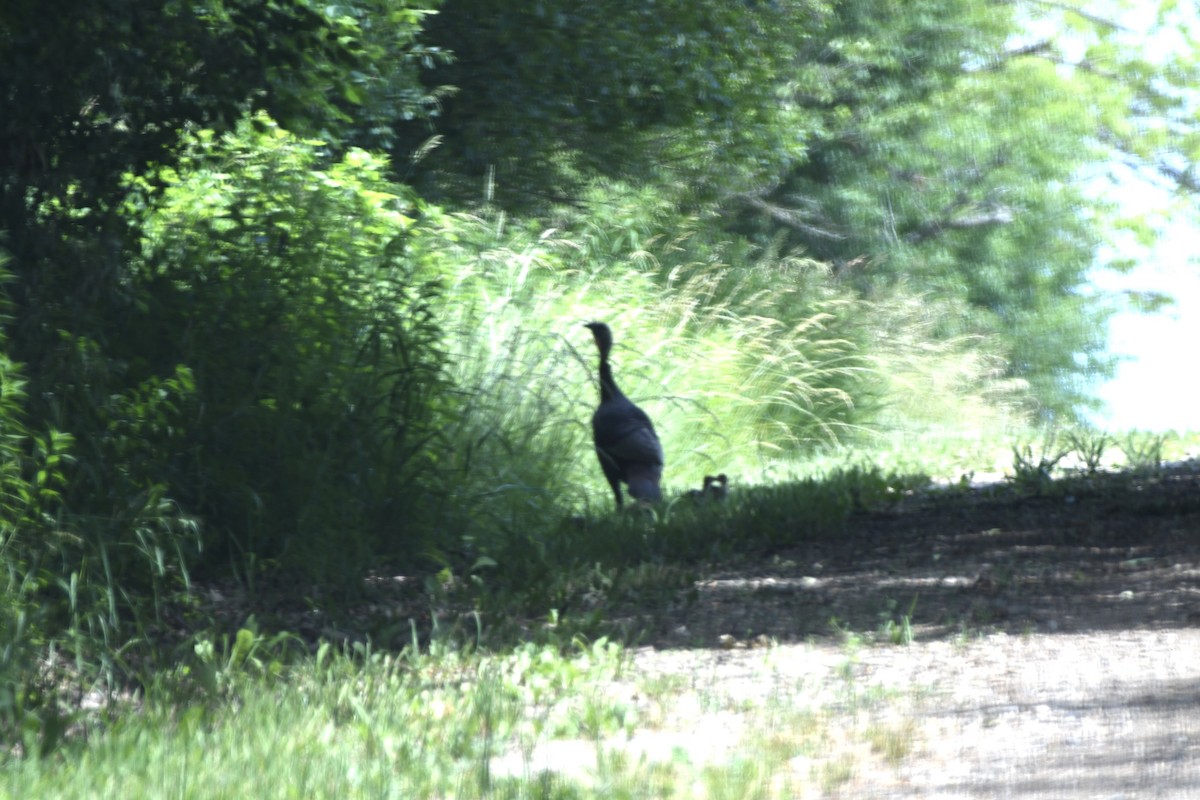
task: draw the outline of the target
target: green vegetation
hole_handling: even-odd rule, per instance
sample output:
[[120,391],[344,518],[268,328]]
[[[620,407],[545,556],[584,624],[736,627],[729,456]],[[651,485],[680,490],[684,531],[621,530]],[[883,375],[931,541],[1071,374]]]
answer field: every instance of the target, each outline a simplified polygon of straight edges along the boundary
[[[869,712],[878,701],[854,701],[860,719],[831,738],[835,716],[808,708],[803,697],[774,695],[736,705],[709,686],[653,685],[626,671],[626,658],[616,646],[600,641],[565,648],[525,645],[502,657],[434,649],[429,656],[388,656],[361,648],[341,654],[324,648],[303,667],[268,678],[232,664],[219,670],[218,690],[179,713],[173,705],[152,704],[90,732],[98,744],[65,765],[54,759],[25,758],[0,774],[0,795],[73,798],[162,796],[195,797],[388,796],[533,797],[667,796],[678,791],[722,797],[780,797],[812,785],[830,789],[847,781],[865,760],[897,767],[913,748],[912,727]],[[665,710],[680,702],[700,706],[700,724],[716,741],[703,742],[694,727],[680,730]],[[725,754],[732,713],[745,717],[749,740]],[[772,679],[769,650],[750,667],[764,682]],[[846,744],[860,745],[866,756],[837,751]],[[696,752],[696,745],[717,750],[706,757]]]
[[[598,738],[638,725],[630,710],[591,691],[621,670],[617,645],[582,645],[605,634],[637,639],[605,614],[670,587],[686,586],[697,567],[842,533],[858,510],[890,505],[928,484],[1007,469],[1015,483],[1039,490],[1063,469],[1095,474],[1119,452],[1138,469],[1157,469],[1179,439],[1080,428],[1089,383],[1111,366],[1101,330],[1114,301],[1087,292],[1086,277],[1125,233],[1152,240],[1151,222],[1128,218],[1095,187],[1117,162],[1158,174],[1186,194],[1196,191],[1196,22],[1165,1],[1149,25],[1174,35],[1171,51],[1143,53],[1118,26],[1124,6],[922,0],[884,9],[866,0],[540,2],[509,7],[475,0],[388,0],[95,4],[63,17],[30,0],[11,0],[0,11],[0,300],[0,785],[18,795],[95,795],[96,785],[152,794],[578,795],[588,790],[491,775],[491,755],[539,736]],[[667,501],[655,509],[614,516],[589,444],[596,357],[581,323],[596,318],[614,326],[620,384],[655,420],[667,454]],[[718,795],[735,783],[765,797],[781,793],[775,766],[735,762],[688,773]],[[424,610],[398,620],[372,594],[396,574],[419,586]],[[732,477],[729,503],[702,505],[684,494],[718,471]],[[887,762],[904,758],[903,731],[880,726],[862,736]],[[616,794],[642,781],[683,781],[613,759]],[[881,638],[910,642],[912,607],[884,610]],[[257,784],[266,764],[311,764],[292,787]],[[849,766],[823,762],[817,782],[838,786]]]

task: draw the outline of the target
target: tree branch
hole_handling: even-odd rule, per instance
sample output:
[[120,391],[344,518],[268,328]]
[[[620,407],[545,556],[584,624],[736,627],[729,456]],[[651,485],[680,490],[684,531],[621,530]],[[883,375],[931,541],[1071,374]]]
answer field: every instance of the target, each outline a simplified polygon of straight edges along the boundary
[[1127,27],[1122,25],[1110,18],[1090,13],[1070,4],[1053,0],[1024,0],[1032,5],[1038,5],[1074,14],[1092,23],[1115,31],[1126,32],[1133,32]]
[[905,241],[911,244],[918,244],[941,235],[946,230],[963,230],[990,226],[1011,224],[1016,216],[1011,208],[999,205],[981,209],[976,213],[932,221],[905,235]]
[[818,238],[837,241],[844,241],[847,237],[843,234],[817,227],[806,221],[804,214],[798,210],[770,203],[761,196],[741,194],[738,199],[755,209],[764,213],[773,219],[804,234]]
[[1153,159],[1136,152],[1117,136],[1108,130],[1101,130],[1099,137],[1101,142],[1111,147],[1123,160],[1126,165],[1135,170],[1148,168],[1171,181],[1181,189],[1193,194],[1200,194],[1200,177],[1195,164],[1189,161],[1185,167],[1174,166],[1161,159]]

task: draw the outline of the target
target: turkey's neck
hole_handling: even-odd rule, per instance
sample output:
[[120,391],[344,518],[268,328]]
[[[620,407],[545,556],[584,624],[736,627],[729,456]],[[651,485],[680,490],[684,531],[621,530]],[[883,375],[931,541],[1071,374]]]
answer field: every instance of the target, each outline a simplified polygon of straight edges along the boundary
[[611,368],[607,358],[602,356],[600,362],[599,370],[600,380],[600,394],[602,403],[623,395],[617,387],[613,378]]

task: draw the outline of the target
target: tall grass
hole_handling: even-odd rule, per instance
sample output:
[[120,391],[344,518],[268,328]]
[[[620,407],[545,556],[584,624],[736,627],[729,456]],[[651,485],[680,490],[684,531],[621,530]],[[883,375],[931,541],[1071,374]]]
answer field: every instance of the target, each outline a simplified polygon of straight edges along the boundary
[[[528,470],[543,482],[551,475],[553,496],[585,502],[600,487],[590,452],[588,421],[596,401],[595,350],[581,323],[598,318],[611,324],[618,340],[614,360],[620,387],[651,414],[667,449],[668,481],[680,486],[697,482],[706,471],[755,469],[765,456],[807,444],[835,442],[854,425],[855,386],[868,372],[866,358],[843,328],[850,301],[836,297],[807,299],[786,284],[771,292],[752,286],[745,270],[727,266],[679,271],[662,281],[651,258],[634,255],[618,262],[597,261],[561,232],[535,236],[515,232],[499,247],[462,245],[448,295],[454,298],[441,315],[465,411],[455,435],[465,438],[459,449],[478,457],[480,445],[490,444],[494,464],[474,462],[493,485],[529,486]],[[479,235],[488,223],[478,218],[457,221]],[[513,451],[527,456],[521,464],[512,463]],[[567,486],[588,487],[584,495]]]
[[[947,450],[943,471],[953,479],[975,455],[1009,454],[1002,429],[1018,422],[1020,386],[1000,381],[1001,365],[978,339],[937,340],[938,309],[904,290],[866,300],[843,288],[822,264],[704,237],[704,220],[665,216],[644,193],[623,194],[619,188],[588,200],[604,208],[564,211],[552,229],[486,212],[440,218],[441,232],[425,238],[436,245],[444,302],[436,309],[454,392],[436,463],[444,489],[429,556],[486,589],[472,600],[494,623],[513,607],[535,615],[577,604],[590,582],[620,580],[621,571],[649,563],[726,558],[736,553],[786,545],[810,536],[837,535],[855,506],[892,497],[926,480],[921,465],[907,455],[918,436],[927,450],[933,433]],[[666,452],[665,502],[650,519],[610,516],[612,505],[591,445],[590,417],[597,402],[595,346],[582,323],[597,319],[610,323],[616,335],[615,368],[618,384],[653,418]],[[707,474],[730,475],[736,499],[717,512],[698,516],[681,497]],[[623,221],[616,232],[598,223],[607,214]]]
[[[595,225],[591,209],[559,220],[563,227],[546,230],[508,222],[502,215],[459,216],[447,220],[446,305],[439,311],[461,407],[447,438],[463,478],[458,490],[486,515],[607,508],[607,493],[591,452],[589,418],[596,401],[595,352],[583,321],[608,321],[616,335],[615,372],[620,387],[650,414],[664,443],[668,496],[698,485],[703,475],[724,472],[743,484],[779,479],[803,470],[805,460],[853,446],[887,446],[890,436],[933,430],[952,435],[1019,424],[1019,385],[1002,382],[1000,361],[978,339],[937,340],[936,313],[920,296],[902,292],[868,301],[841,287],[820,263],[704,240],[701,221],[675,219],[681,229],[667,232],[652,203],[639,195],[631,201],[615,189],[617,207],[606,212],[625,220],[629,229],[609,236]],[[640,217],[628,205],[638,201],[652,206]]]
[[869,436],[855,444],[857,450],[870,453],[878,465],[895,470],[917,469],[954,480],[965,470],[994,470],[1008,458],[1012,439],[1028,435],[1032,425],[1027,409],[1029,386],[1023,380],[1005,377],[1006,365],[998,349],[981,336],[940,337],[938,330],[946,319],[966,314],[965,309],[936,301],[921,293],[898,290],[889,297],[872,303],[871,362],[879,382],[879,403],[871,423]]

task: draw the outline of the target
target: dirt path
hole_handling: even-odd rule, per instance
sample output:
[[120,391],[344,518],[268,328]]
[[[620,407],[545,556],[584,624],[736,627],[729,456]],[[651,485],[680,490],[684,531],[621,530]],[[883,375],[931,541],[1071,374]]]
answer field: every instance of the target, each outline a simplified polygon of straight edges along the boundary
[[[738,731],[724,709],[771,708],[810,709],[821,715],[823,746],[789,764],[801,782],[819,786],[830,765],[846,765],[846,779],[811,795],[851,798],[1125,798],[1200,799],[1200,630],[1010,636],[1002,633],[963,643],[935,641],[901,647],[875,645],[848,654],[845,648],[823,643],[730,651],[642,650],[633,659],[638,675],[694,675],[694,683],[672,705],[681,712],[667,714],[658,733],[620,745],[652,759],[664,739],[681,748],[697,747],[694,758],[717,763],[740,755],[735,749],[713,751],[713,730]],[[903,738],[897,759],[877,743],[879,732]],[[763,725],[761,712],[740,733]]]
[[[737,730],[762,732],[764,708],[808,709],[820,716],[827,748],[802,747],[791,768],[810,776],[829,775],[830,763],[846,768],[839,780],[812,781],[820,796],[856,798],[1200,798],[1200,474],[1194,461],[1146,478],[1113,477],[1080,482],[1070,490],[1036,497],[1002,488],[913,498],[893,509],[862,514],[852,536],[777,553],[708,575],[671,606],[632,614],[649,632],[647,644],[634,655],[635,672],[645,680],[683,679],[689,683],[660,714],[658,730],[620,746],[650,757],[664,740],[706,762],[738,756],[713,741],[743,742]],[[713,737],[714,726],[734,734]]]
[[602,741],[538,741],[497,756],[490,768],[496,775],[531,776],[547,770],[586,782],[595,779],[598,749],[622,751],[628,763],[720,768],[747,757],[783,786],[764,793],[780,797],[1131,800],[1200,800],[1200,462],[1190,461],[1147,475],[1094,476],[1040,487],[995,486],[945,490],[906,497],[893,507],[856,514],[848,534],[709,568],[696,581],[670,584],[603,609],[615,637],[640,636],[626,678],[605,689],[637,712],[632,733]]
[[835,541],[818,541],[712,572],[679,605],[638,622],[649,623],[649,642],[655,646],[711,646],[723,635],[745,640],[762,635],[783,643],[831,637],[840,629],[865,634],[909,618],[916,641],[929,641],[979,632],[1052,633],[1188,628],[1200,625],[1200,463],[1189,462],[1152,477],[1110,476],[1076,483],[1070,492],[1056,486],[1052,495],[1030,496],[1005,486],[908,498],[893,509],[859,514],[849,534]]

